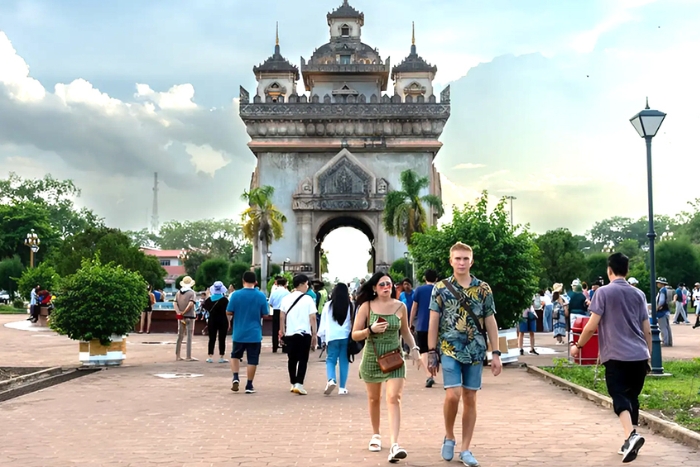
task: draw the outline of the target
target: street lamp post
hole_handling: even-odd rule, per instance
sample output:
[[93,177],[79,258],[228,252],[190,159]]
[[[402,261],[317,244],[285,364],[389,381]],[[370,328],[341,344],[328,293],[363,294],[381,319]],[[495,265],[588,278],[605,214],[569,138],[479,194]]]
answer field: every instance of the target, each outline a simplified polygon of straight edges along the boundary
[[290,264],[290,258],[286,258],[283,263],[283,273],[286,273],[286,266],[289,262]]
[[667,226],[665,231],[661,236],[660,240],[663,241],[673,240],[673,235],[674,235],[672,231],[670,231],[670,227],[668,226]]
[[649,240],[650,278],[650,300],[652,304],[651,322],[652,344],[651,366],[653,375],[663,375],[661,342],[655,303],[656,291],[655,248],[655,241],[656,235],[654,227],[653,204],[652,163],[652,153],[651,149],[652,139],[657,133],[666,115],[662,112],[650,109],[647,100],[645,109],[633,116],[630,121],[640,136],[645,139],[646,144],[647,166],[648,204],[648,231],[647,236]]
[[510,200],[510,219],[511,227],[513,227],[513,201],[518,199],[514,196],[510,195],[505,197],[506,199]]
[[34,255],[39,251],[40,239],[33,229],[31,229],[30,233],[28,233],[25,240],[24,245],[30,248],[30,268],[34,268]]

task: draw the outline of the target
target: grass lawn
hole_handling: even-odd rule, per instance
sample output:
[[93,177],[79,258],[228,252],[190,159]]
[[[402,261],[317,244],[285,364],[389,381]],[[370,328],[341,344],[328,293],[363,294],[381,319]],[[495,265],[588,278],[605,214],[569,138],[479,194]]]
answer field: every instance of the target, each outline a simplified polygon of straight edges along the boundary
[[2,304],[1,306],[0,304],[0,314],[26,314],[27,310],[23,308],[24,309],[19,309],[15,308],[11,305],[6,305]]
[[[665,371],[674,375],[669,377],[647,377],[643,391],[640,397],[640,404],[642,409],[668,421],[673,421],[696,432],[700,432],[700,393],[700,357],[692,360],[665,361],[664,366]],[[595,366],[586,366],[572,365],[564,359],[556,359],[554,367],[543,367],[542,369],[562,378],[602,394],[608,396],[604,379],[604,368],[602,364],[598,369],[598,377],[595,381]]]

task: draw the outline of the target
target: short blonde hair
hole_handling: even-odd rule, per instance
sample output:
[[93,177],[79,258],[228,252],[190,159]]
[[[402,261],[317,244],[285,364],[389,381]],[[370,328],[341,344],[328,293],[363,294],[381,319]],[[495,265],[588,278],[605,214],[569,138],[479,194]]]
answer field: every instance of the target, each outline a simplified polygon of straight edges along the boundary
[[472,247],[462,242],[456,242],[450,249],[450,257],[452,257],[452,253],[456,251],[464,251],[469,252],[473,254],[473,250]]

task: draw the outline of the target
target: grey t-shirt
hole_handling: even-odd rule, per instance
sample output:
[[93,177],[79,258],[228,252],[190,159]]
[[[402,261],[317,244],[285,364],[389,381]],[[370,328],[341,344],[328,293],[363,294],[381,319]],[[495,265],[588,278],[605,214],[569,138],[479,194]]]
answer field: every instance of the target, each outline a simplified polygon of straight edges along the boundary
[[[179,308],[180,312],[184,312],[189,304],[190,302],[194,302],[196,297],[195,292],[190,289],[184,292],[181,291],[177,293],[175,299]],[[195,307],[192,307],[191,310],[183,315],[188,318],[192,318],[196,317]]]
[[602,364],[608,360],[629,361],[640,361],[649,359],[649,353],[643,329],[643,322],[648,319],[646,297],[640,290],[630,285],[623,279],[617,279],[608,285],[601,287],[597,290],[589,307],[589,311],[601,317],[598,328],[600,356]]

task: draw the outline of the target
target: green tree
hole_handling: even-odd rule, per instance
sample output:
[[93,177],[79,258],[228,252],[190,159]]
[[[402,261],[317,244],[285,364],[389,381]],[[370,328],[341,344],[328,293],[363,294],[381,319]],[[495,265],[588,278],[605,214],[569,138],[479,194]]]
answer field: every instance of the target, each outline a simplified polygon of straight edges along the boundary
[[148,303],[148,296],[144,279],[140,274],[112,264],[103,265],[98,259],[84,261],[76,273],[63,279],[60,285],[62,292],[54,301],[55,308],[51,314],[50,326],[53,330],[74,340],[83,341],[98,339],[104,345],[109,345],[112,335],[125,335],[132,331]]
[[21,275],[18,282],[18,290],[21,296],[26,299],[30,298],[31,290],[38,285],[42,288],[51,292],[55,292],[60,280],[60,276],[56,272],[53,267],[51,267],[47,261],[34,268],[25,269]]
[[200,267],[204,262],[213,258],[210,253],[200,250],[191,250],[188,254],[184,262],[184,264],[187,274],[192,277],[196,277],[197,272]]
[[197,274],[195,280],[197,284],[203,287],[210,287],[214,282],[219,281],[223,282],[224,284],[228,284],[229,280],[228,276],[230,264],[226,259],[220,258],[215,258],[203,262],[197,271]]
[[233,262],[242,262],[252,264],[253,262],[252,256],[253,252],[253,248],[251,243],[247,242],[240,253],[234,258]]
[[411,264],[404,258],[399,258],[392,263],[390,267],[389,274],[392,279],[395,283],[399,283],[405,278],[411,276],[412,272],[411,268]]
[[243,287],[243,283],[242,279],[245,272],[250,271],[251,266],[250,263],[240,262],[235,262],[230,265],[228,273],[229,283],[233,284],[233,285],[237,290]]
[[631,265],[628,277],[630,278],[632,277],[636,278],[640,282],[637,286],[645,295],[648,302],[650,299],[650,272],[645,261],[638,261]]
[[686,240],[680,239],[676,240],[661,242],[656,246],[656,266],[657,276],[665,276],[670,284],[675,287],[681,282],[688,284],[692,284],[700,278],[700,256],[698,252],[698,248]]
[[18,291],[18,280],[23,273],[24,267],[19,257],[15,255],[14,257],[0,261],[0,289],[8,292],[11,298],[14,298],[14,294]]
[[627,239],[622,241],[619,245],[615,247],[615,251],[623,254],[631,260],[640,256],[642,251],[639,244],[637,240],[633,239]]
[[146,228],[136,231],[124,231],[124,234],[128,236],[131,240],[133,245],[140,248],[160,248],[159,243],[160,239],[157,235],[152,233]]
[[383,214],[383,222],[384,228],[388,234],[403,240],[410,246],[412,242],[413,233],[425,233],[427,226],[427,217],[424,204],[435,209],[438,217],[442,216],[444,211],[441,199],[434,195],[420,195],[421,191],[429,187],[430,183],[428,177],[420,177],[411,169],[401,172],[401,190],[388,192],[386,199],[386,203]]
[[243,234],[241,225],[230,219],[215,220],[211,219],[202,219],[204,220],[186,221],[182,222],[173,220],[162,225],[159,231],[158,245],[164,249],[184,249],[199,250],[208,253],[210,257],[221,257],[231,261],[242,253],[248,243]]
[[42,205],[29,201],[24,201],[7,204],[0,204],[0,258],[19,256],[23,264],[29,266],[30,258],[29,248],[24,245],[27,234],[33,230],[39,237],[41,242],[39,251],[34,256],[34,264],[39,263],[46,255],[47,251],[59,241],[59,235],[56,229],[52,226],[47,212]]
[[454,207],[452,223],[437,227],[430,227],[425,234],[416,234],[410,250],[417,265],[418,270],[433,269],[437,271],[440,277],[450,277],[453,271],[449,263],[449,248],[458,241],[468,241],[474,252],[474,264],[472,268],[472,274],[488,283],[492,288],[498,312],[496,316],[500,328],[508,328],[517,322],[523,309],[528,306],[537,287],[538,257],[539,252],[532,233],[523,228],[519,234],[510,225],[510,218],[505,208],[505,200],[501,199],[493,211],[488,213],[488,194],[484,191],[476,203],[466,205],[461,209]]
[[560,282],[564,284],[570,284],[574,279],[582,277],[586,271],[585,256],[579,247],[579,240],[567,229],[562,229],[564,228],[550,231],[538,237],[535,241],[540,251],[540,258],[543,271],[540,286],[543,288],[549,287],[556,282]]
[[585,276],[580,278],[583,281],[587,281],[589,284],[594,281],[599,277],[607,278],[607,261],[608,255],[604,253],[594,253],[586,257],[586,272]]
[[245,238],[257,245],[261,260],[261,266],[263,270],[267,270],[267,253],[272,242],[282,238],[284,233],[284,224],[287,220],[283,213],[273,204],[274,188],[270,186],[262,186],[243,193],[242,200],[248,203],[249,207],[243,212],[242,217],[243,225],[242,227]]
[[103,228],[90,228],[82,233],[66,238],[51,253],[49,261],[60,276],[65,277],[75,273],[81,267],[83,260],[94,258],[97,253],[102,262],[120,265],[130,270],[139,272],[144,279],[155,288],[161,288],[165,286],[164,279],[166,272],[160,265],[158,258],[144,254],[138,247],[134,246],[130,238],[117,229]]
[[7,179],[0,179],[0,202],[6,204],[19,205],[23,203],[30,203],[40,206],[46,214],[50,224],[54,227],[61,238],[78,233],[90,227],[100,227],[104,225],[104,221],[88,208],[76,209],[73,201],[80,196],[81,192],[72,180],[55,180],[49,173],[40,179],[24,179],[11,171]]

